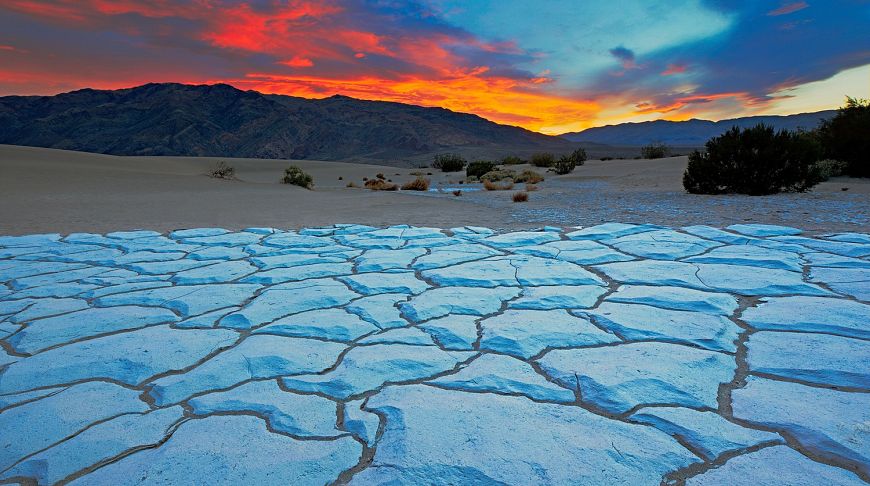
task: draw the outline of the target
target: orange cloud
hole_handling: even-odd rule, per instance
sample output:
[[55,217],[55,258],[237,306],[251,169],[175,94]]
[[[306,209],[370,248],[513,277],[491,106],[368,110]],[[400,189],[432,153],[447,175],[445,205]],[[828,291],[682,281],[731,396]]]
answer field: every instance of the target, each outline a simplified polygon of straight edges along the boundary
[[682,64],[669,64],[666,70],[660,73],[665,76],[684,73],[687,71],[687,66]]
[[297,56],[289,60],[283,61],[279,61],[279,64],[286,65],[286,66],[299,68],[304,67],[311,67],[315,64],[310,59],[302,57]]

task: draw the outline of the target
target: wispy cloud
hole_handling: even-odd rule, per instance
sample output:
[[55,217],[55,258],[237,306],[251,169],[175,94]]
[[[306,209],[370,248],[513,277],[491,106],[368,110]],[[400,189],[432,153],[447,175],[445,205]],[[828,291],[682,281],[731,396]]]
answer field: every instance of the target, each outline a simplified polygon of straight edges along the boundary
[[809,7],[808,3],[804,1],[796,2],[785,4],[778,8],[767,12],[767,16],[777,16],[786,15],[805,9]]

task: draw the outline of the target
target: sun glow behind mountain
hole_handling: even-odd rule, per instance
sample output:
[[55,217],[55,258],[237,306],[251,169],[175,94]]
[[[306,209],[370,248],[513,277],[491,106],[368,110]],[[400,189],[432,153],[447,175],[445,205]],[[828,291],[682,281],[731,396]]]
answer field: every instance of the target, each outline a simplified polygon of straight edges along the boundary
[[870,89],[870,39],[864,30],[870,19],[870,3],[858,0],[778,2],[750,2],[742,6],[719,0],[599,2],[454,1],[394,2],[345,1],[341,2],[278,1],[58,0],[52,1],[10,0],[0,6],[0,94],[51,94],[84,87],[117,88],[153,82],[227,83],[243,89],[308,97],[347,96],[442,107],[546,133],[560,133],[605,124],[656,119],[723,118],[755,114],[780,114],[836,108],[845,95],[868,97]]

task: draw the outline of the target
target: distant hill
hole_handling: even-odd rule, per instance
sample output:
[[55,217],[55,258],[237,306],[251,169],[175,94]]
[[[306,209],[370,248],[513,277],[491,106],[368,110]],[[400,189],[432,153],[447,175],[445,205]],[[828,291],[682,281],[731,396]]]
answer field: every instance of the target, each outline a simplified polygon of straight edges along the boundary
[[707,140],[721,134],[734,126],[749,127],[762,123],[773,126],[777,129],[785,129],[794,130],[799,128],[810,129],[815,128],[821,119],[833,117],[837,110],[783,116],[756,116],[723,120],[717,122],[695,119],[677,122],[662,120],[648,122],[628,123],[591,128],[578,132],[565,133],[560,136],[571,141],[627,146],[640,146],[660,142],[673,146],[685,146],[692,147],[704,145]]
[[516,153],[523,155],[538,151],[569,152],[577,145],[558,137],[549,136],[512,126],[501,125],[474,115],[398,103],[360,100],[341,96],[319,99],[309,99],[240,90],[225,84],[207,85],[168,84],[148,84],[130,89],[110,90],[85,89],[52,96],[0,96],[0,143],[74,150],[119,155],[160,155],[375,161],[400,165],[410,160],[429,160],[431,154],[452,151],[479,157]]

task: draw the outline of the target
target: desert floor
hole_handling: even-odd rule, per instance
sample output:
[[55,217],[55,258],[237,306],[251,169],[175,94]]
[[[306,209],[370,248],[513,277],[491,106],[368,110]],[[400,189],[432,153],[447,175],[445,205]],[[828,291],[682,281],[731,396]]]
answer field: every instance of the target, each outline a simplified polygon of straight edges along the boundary
[[[648,223],[676,226],[699,224],[722,226],[737,223],[764,223],[797,226],[811,232],[861,230],[870,226],[870,180],[840,178],[821,184],[809,193],[760,197],[687,195],[681,188],[681,176],[687,162],[686,157],[651,160],[591,160],[568,176],[548,175],[524,205],[511,202],[512,192],[484,192],[479,185],[458,185],[465,173],[444,174],[430,169],[421,169],[442,192],[416,193],[377,192],[344,187],[350,180],[362,185],[362,177],[374,178],[378,172],[398,183],[410,180],[415,169],[334,162],[292,161],[314,176],[316,188],[310,191],[277,182],[290,161],[280,160],[172,157],[119,157],[48,149],[0,145],[0,235],[45,232],[111,231],[140,228],[163,231],[212,225],[234,230],[252,226],[299,228],[347,222],[380,226],[403,223],[441,227],[481,225],[499,229],[587,225],[608,221]],[[235,167],[237,180],[217,180],[206,175],[221,159]],[[462,196],[453,196],[452,189],[462,189]],[[513,166],[518,171],[529,166]]]

